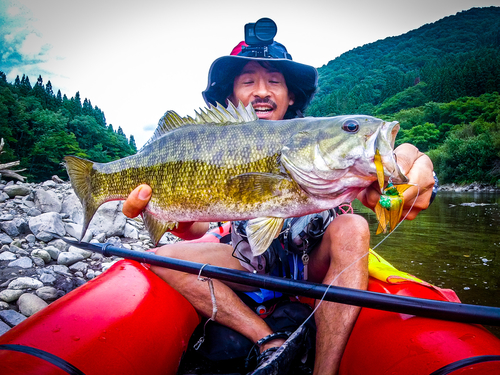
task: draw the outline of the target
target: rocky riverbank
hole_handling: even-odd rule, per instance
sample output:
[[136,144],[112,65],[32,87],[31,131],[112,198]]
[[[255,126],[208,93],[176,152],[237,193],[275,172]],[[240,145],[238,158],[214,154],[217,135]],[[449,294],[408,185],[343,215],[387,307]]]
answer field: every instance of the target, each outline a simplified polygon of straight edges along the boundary
[[[70,184],[56,178],[40,184],[0,182],[0,335],[57,299],[108,269],[119,258],[113,257],[109,258],[70,246],[58,237],[79,238],[82,228],[83,213],[82,207]],[[139,251],[145,251],[153,246],[141,221],[128,219],[121,212],[121,202],[115,201],[104,204],[94,217],[83,240],[93,242],[109,242],[115,245]],[[176,240],[174,236],[166,234],[159,243],[168,243]]]
[[500,185],[496,186],[482,183],[474,182],[474,183],[462,185],[458,184],[445,184],[439,187],[439,191],[467,192],[500,192]]

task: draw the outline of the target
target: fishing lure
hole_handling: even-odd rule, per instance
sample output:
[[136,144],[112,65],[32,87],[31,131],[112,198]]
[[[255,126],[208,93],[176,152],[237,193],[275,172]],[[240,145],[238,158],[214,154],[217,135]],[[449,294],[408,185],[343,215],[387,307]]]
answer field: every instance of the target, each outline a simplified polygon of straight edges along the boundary
[[380,198],[375,207],[375,213],[379,223],[376,234],[392,232],[398,224],[400,220],[404,203],[403,192],[413,185],[406,184],[394,185],[390,181],[384,189],[384,172],[381,157],[377,149],[374,159],[379,185],[382,193]]

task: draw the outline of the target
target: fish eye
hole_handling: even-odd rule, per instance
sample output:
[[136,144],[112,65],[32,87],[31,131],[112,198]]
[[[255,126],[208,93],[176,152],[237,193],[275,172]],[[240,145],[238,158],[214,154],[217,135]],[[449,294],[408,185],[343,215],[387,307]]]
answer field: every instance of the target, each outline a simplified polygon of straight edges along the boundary
[[359,130],[360,126],[358,122],[354,120],[350,119],[348,120],[346,120],[342,125],[342,129],[347,132],[350,133],[357,133]]

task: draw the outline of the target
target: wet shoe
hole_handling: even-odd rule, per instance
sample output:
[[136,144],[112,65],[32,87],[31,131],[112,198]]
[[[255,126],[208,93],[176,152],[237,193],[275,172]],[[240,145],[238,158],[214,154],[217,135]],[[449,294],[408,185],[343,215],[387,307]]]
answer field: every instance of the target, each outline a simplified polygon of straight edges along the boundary
[[[256,369],[248,375],[270,375],[287,374],[293,361],[299,352],[307,329],[307,328],[301,325],[295,332],[291,334],[282,346],[268,349],[259,355],[257,361],[258,361]],[[264,341],[267,342],[278,337],[276,336]]]

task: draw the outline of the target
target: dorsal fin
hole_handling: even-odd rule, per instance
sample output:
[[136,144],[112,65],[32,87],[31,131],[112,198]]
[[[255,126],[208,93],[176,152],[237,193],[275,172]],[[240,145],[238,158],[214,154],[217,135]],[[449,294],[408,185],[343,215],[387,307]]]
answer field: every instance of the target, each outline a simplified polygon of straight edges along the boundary
[[259,120],[251,103],[246,108],[241,101],[236,108],[229,100],[227,109],[218,102],[216,107],[211,104],[209,108],[199,109],[200,112],[195,111],[196,115],[194,119],[190,116],[182,117],[178,115],[175,111],[167,111],[163,117],[159,121],[158,126],[150,140],[144,145],[146,146],[170,131],[186,125],[204,125],[208,124],[225,126],[224,125],[244,123]]
[[235,124],[249,122],[259,120],[251,104],[249,104],[246,108],[240,100],[238,107],[235,107],[232,102],[228,101],[228,107],[226,108],[219,103],[215,106],[211,105],[209,108],[204,110],[200,108],[200,112],[195,112],[196,116],[195,120],[197,124],[215,124],[222,125]]

